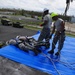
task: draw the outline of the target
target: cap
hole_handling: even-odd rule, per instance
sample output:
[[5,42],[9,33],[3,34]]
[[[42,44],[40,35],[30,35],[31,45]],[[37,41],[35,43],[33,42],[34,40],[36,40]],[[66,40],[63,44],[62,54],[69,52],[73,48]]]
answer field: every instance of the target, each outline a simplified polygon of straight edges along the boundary
[[58,14],[53,12],[52,14],[51,12],[51,17],[59,16],[58,15]]

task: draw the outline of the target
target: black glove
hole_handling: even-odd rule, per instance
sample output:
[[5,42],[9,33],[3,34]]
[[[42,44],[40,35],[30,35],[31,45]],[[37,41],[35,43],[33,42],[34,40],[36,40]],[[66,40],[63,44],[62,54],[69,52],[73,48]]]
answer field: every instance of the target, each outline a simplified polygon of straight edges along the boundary
[[61,31],[56,31],[56,35],[59,36],[61,35]]
[[52,38],[52,34],[48,37],[51,39]]

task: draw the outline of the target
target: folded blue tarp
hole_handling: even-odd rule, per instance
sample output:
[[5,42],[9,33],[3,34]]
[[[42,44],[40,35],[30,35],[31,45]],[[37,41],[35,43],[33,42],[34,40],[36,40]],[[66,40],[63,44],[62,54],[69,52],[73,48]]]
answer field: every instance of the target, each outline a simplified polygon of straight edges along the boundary
[[[64,46],[61,52],[61,55],[57,57],[58,56],[48,54],[47,51],[51,49],[51,46],[49,49],[45,49],[43,46],[41,49],[43,53],[39,54],[38,56],[34,56],[33,54],[34,53],[30,51],[30,53],[29,54],[24,52],[18,48],[17,48],[14,46],[10,45],[5,47],[1,49],[0,50],[0,55],[10,59],[17,62],[21,63],[36,69],[46,72],[50,74],[57,75],[75,75],[75,38],[70,37],[66,37],[65,41]],[[40,34],[40,33],[35,34],[37,35],[31,36],[33,37],[37,40]],[[55,53],[57,51],[57,47],[58,43],[56,46]],[[49,41],[52,42],[52,40]]]

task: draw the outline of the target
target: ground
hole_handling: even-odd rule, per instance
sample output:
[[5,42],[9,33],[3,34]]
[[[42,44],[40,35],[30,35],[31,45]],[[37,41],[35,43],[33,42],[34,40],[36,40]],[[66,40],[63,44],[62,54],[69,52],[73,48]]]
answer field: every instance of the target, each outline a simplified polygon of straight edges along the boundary
[[[25,65],[18,63],[14,61],[12,61],[4,57],[0,56],[0,75],[51,75],[46,73],[45,73],[41,71],[34,69]],[[22,29],[18,28],[15,28],[11,26],[4,26],[0,25],[0,41],[6,41],[12,38],[14,38],[18,35],[31,36],[35,34],[36,34],[37,31],[27,29],[23,28]]]

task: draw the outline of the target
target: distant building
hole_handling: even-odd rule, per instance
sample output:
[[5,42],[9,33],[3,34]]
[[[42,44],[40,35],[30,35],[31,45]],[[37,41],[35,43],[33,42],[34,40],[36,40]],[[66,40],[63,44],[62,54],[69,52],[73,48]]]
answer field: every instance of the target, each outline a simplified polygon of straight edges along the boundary
[[75,23],[75,17],[72,17],[71,19],[71,23]]

